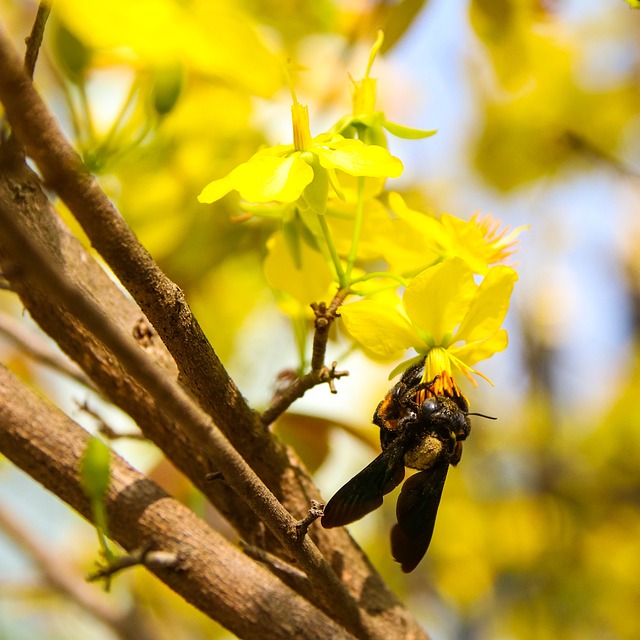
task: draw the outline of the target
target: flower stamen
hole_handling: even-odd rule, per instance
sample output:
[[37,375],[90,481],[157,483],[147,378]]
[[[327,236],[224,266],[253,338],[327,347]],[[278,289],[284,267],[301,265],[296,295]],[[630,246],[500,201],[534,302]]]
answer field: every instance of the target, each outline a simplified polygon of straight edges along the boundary
[[486,243],[487,255],[486,259],[488,264],[494,264],[503,261],[515,252],[519,234],[528,226],[521,226],[514,229],[509,225],[507,225],[501,229],[502,221],[493,217],[491,214],[480,215],[479,213],[474,213],[469,222],[475,224],[484,237]]

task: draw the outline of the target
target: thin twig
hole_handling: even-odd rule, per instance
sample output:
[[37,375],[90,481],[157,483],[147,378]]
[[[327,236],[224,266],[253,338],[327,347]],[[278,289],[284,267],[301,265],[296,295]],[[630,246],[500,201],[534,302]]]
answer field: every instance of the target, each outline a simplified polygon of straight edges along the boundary
[[348,371],[336,371],[337,362],[333,362],[331,367],[327,367],[325,363],[326,350],[330,328],[338,315],[337,310],[347,295],[347,291],[342,289],[337,292],[329,306],[323,302],[311,304],[315,317],[311,367],[309,372],[295,379],[278,394],[271,406],[266,409],[261,415],[261,421],[266,426],[270,425],[283,413],[289,408],[294,401],[302,397],[308,390],[320,384],[328,383],[331,393],[336,393],[335,380],[348,375]]
[[94,582],[100,580],[108,580],[118,573],[128,568],[141,565],[151,568],[155,567],[170,568],[178,570],[181,562],[179,555],[172,552],[160,551],[152,551],[149,545],[145,545],[134,550],[127,554],[120,555],[111,562],[105,565],[99,567],[86,578],[90,582]]
[[311,500],[311,507],[308,512],[307,516],[295,523],[295,535],[299,538],[306,536],[309,526],[319,518],[321,518],[324,512],[324,504],[317,502],[319,501]]
[[247,556],[259,562],[282,581],[308,600],[313,602],[313,589],[306,574],[298,568],[292,564],[256,545],[249,544],[240,539],[239,543],[241,548]]
[[50,14],[51,8],[47,2],[41,2],[38,8],[36,16],[30,35],[25,39],[26,47],[24,67],[26,72],[30,78],[33,78],[35,67],[41,44],[43,39],[46,23]]
[[118,432],[106,422],[98,412],[90,406],[86,399],[81,402],[76,401],[75,403],[78,409],[85,413],[97,422],[97,432],[110,441],[121,439],[139,440],[146,441],[145,435],[139,432],[123,433]]
[[72,379],[93,391],[97,391],[95,386],[76,365],[65,357],[59,352],[51,348],[50,344],[40,335],[35,331],[30,331],[12,317],[4,313],[0,313],[0,333],[4,336],[29,357],[41,364]]
[[314,329],[315,328],[312,352],[311,371],[318,370],[324,366],[327,343],[331,326],[338,315],[337,311],[344,301],[349,292],[344,289],[340,289],[336,294],[328,307],[323,302],[310,304],[315,315]]

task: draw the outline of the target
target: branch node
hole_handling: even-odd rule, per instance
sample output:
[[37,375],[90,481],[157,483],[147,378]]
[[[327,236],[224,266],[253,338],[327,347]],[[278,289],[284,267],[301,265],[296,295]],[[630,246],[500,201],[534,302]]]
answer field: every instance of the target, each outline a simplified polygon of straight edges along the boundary
[[336,394],[337,390],[335,384],[335,380],[350,374],[347,370],[342,370],[340,371],[336,370],[337,362],[333,361],[330,368],[325,366],[322,369],[320,373],[320,381],[325,382],[329,385],[330,390],[332,394]]
[[95,571],[87,576],[87,581],[92,582],[103,579],[108,581],[117,573],[125,569],[138,565],[142,565],[152,569],[157,568],[168,568],[179,569],[182,561],[178,554],[166,551],[152,551],[149,544],[133,549],[131,553],[117,557],[111,562],[105,565],[99,565]]
[[309,527],[312,523],[323,515],[324,511],[324,504],[312,499],[310,508],[307,515],[303,519],[296,522],[292,527],[292,532],[297,540],[301,540],[307,533]]
[[151,347],[157,334],[149,322],[144,317],[140,317],[133,327],[132,334],[135,340],[143,347]]

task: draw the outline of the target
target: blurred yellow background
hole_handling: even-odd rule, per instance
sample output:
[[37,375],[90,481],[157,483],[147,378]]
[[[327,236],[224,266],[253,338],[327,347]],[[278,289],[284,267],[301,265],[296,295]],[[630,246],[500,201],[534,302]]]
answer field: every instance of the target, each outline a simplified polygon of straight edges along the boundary
[[[392,121],[439,132],[422,141],[390,140],[390,151],[404,160],[405,174],[392,185],[415,208],[465,217],[480,209],[513,226],[530,224],[513,259],[520,274],[507,324],[511,346],[482,367],[496,386],[465,387],[473,409],[499,418],[494,422],[475,417],[460,467],[450,470],[430,550],[414,574],[402,575],[390,556],[388,538],[395,500],[349,528],[391,585],[435,640],[640,638],[640,375],[637,355],[640,318],[640,16],[622,0],[443,0],[419,1],[215,2],[80,2],[56,0],[34,82],[145,247],[183,290],[215,349],[246,396],[258,410],[268,405],[279,371],[298,365],[293,333],[266,282],[262,269],[266,240],[277,224],[261,218],[242,223],[234,195],[208,206],[195,200],[204,185],[246,160],[261,145],[291,142],[290,97],[281,72],[287,58],[296,64],[295,85],[300,101],[309,105],[312,135],[321,132],[350,110],[349,75],[360,78],[378,27],[387,35],[371,75],[378,78],[378,105]],[[326,498],[379,452],[372,412],[391,384],[386,377],[394,365],[374,363],[337,342],[330,344],[328,358],[351,372],[332,397],[323,385],[309,393],[279,425],[279,435],[292,443],[312,469]],[[24,549],[3,534],[0,520],[0,639],[115,638],[111,631],[50,591]],[[25,521],[46,547],[85,575],[97,551],[93,530],[3,461],[0,465],[0,506]],[[183,603],[144,571],[135,570],[114,582],[114,607],[135,601],[149,614],[159,639],[227,638],[228,634]],[[0,328],[0,351],[4,361],[91,430],[96,423],[75,404],[86,400],[119,431],[131,429],[127,417],[23,355],[7,328]],[[170,490],[213,519],[197,495],[161,461],[151,445],[118,442],[116,447]],[[34,2],[0,0],[0,22],[21,48],[35,16]],[[20,307],[12,292],[0,291],[1,315],[21,319]]]

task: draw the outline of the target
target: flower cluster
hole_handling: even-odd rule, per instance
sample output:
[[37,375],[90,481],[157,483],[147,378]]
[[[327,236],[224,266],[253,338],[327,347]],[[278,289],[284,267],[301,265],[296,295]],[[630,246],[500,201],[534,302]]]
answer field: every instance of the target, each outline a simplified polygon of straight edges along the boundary
[[[385,132],[407,138],[424,138],[436,133],[432,130],[417,130],[392,123],[375,106],[376,81],[369,73],[382,41],[381,33],[372,50],[364,79],[352,82],[353,112],[340,119],[331,129],[312,138],[307,107],[299,103],[291,85],[293,143],[261,149],[247,161],[204,187],[198,200],[211,204],[235,190],[243,200],[243,210],[251,215],[281,219],[282,226],[268,242],[265,273],[285,311],[294,319],[298,338],[310,303],[339,289],[342,298],[360,296],[355,302],[348,299],[339,311],[349,337],[375,358],[400,359],[408,348],[418,353],[395,370],[424,358],[424,381],[438,379],[436,393],[453,396],[460,394],[454,376],[461,373],[475,383],[474,376],[484,377],[473,365],[506,348],[508,336],[502,326],[517,275],[513,268],[501,264],[512,252],[522,227],[512,230],[491,217],[475,214],[467,221],[445,213],[437,218],[409,208],[399,193],[385,191],[386,180],[402,174],[402,162],[388,152]],[[401,300],[394,291],[405,288]]]

